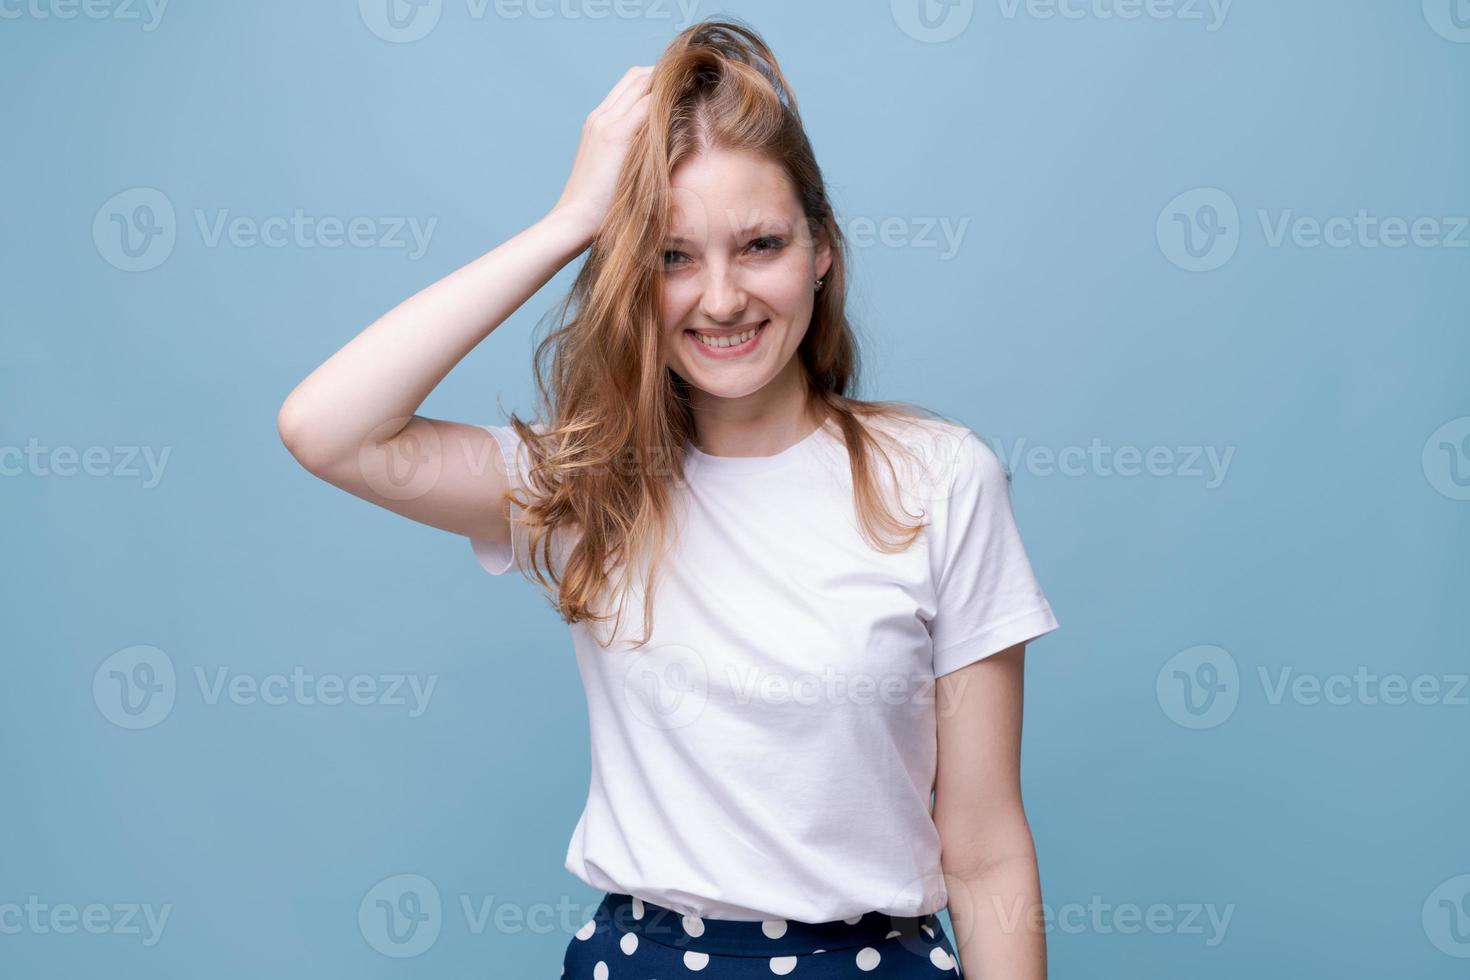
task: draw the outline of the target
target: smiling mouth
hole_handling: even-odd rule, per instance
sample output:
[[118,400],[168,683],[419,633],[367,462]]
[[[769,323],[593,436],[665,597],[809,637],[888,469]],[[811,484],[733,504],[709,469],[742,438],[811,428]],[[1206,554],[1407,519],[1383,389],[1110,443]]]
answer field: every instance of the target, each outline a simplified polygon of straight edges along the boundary
[[771,321],[764,320],[755,326],[736,332],[715,333],[693,330],[685,331],[700,348],[712,352],[724,353],[751,348]]

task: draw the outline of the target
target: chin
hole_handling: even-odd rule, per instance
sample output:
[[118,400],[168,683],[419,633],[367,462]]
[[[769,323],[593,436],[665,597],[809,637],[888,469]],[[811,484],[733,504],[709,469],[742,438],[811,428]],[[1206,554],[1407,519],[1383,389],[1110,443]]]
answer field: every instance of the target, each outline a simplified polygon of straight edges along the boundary
[[755,374],[741,369],[719,370],[692,370],[686,365],[676,365],[672,368],[692,386],[710,396],[729,399],[740,398],[758,391],[771,381],[771,377],[764,374]]

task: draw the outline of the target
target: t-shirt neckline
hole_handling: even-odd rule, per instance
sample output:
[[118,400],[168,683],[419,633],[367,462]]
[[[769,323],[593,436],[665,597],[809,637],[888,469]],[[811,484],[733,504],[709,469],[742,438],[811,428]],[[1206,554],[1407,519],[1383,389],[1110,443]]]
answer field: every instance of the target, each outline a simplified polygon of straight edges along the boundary
[[809,434],[785,449],[771,455],[751,456],[722,456],[708,454],[699,449],[689,439],[685,442],[687,459],[700,470],[726,473],[752,473],[765,472],[785,467],[797,461],[813,448],[828,430],[828,422],[824,421]]

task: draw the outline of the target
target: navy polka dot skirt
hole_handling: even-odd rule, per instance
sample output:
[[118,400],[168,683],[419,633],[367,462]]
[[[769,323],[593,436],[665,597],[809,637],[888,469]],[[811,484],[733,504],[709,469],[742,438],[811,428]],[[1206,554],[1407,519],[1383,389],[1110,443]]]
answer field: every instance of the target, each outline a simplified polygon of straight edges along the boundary
[[739,921],[690,916],[619,893],[608,893],[592,916],[572,937],[565,954],[561,976],[569,980],[714,980],[782,976],[797,978],[885,978],[889,980],[945,980],[962,976],[955,953],[935,914],[903,918],[873,911],[847,919],[817,924],[783,920]]

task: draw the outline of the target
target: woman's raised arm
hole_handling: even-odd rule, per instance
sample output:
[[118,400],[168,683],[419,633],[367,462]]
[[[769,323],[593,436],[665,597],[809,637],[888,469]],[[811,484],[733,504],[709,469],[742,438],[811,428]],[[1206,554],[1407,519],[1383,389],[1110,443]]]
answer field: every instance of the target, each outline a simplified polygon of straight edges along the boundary
[[462,534],[505,543],[510,534],[498,504],[508,480],[492,437],[480,426],[430,419],[414,414],[427,396],[459,361],[590,243],[604,219],[632,133],[646,116],[649,68],[631,68],[586,119],[571,176],[561,197],[547,215],[506,242],[408,298],[380,317],[306,377],[284,400],[276,419],[281,439],[295,458],[314,475],[355,495],[420,522]]

